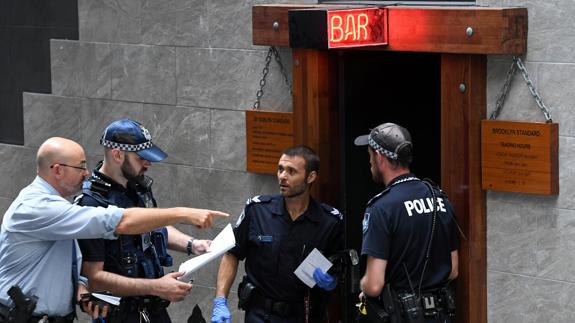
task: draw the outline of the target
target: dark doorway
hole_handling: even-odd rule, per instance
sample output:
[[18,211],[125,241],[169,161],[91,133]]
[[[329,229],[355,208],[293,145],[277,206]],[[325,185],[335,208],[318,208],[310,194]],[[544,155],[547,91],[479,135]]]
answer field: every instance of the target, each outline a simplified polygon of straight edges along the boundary
[[[342,146],[342,207],[346,221],[346,247],[355,249],[360,253],[362,233],[361,229],[364,209],[368,200],[373,196],[384,189],[383,185],[374,183],[371,177],[367,147],[356,147],[353,143],[355,137],[369,132],[371,128],[385,122],[392,122],[402,125],[410,131],[414,146],[414,160],[410,169],[420,178],[430,178],[438,184],[441,178],[440,169],[441,90],[440,54],[387,52],[357,50],[355,51],[342,51],[340,57],[340,108],[341,114]],[[350,297],[347,308],[351,310],[358,298]],[[347,316],[347,322],[351,322],[355,311],[350,310]],[[360,269],[361,274],[364,269],[363,264]]]

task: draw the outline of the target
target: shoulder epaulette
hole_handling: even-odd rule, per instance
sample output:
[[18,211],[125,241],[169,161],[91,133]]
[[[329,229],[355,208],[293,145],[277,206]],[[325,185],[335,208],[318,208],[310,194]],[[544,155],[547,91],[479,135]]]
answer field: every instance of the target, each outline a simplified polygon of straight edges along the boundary
[[389,187],[386,188],[381,192],[373,197],[367,202],[367,206],[371,205],[374,202],[383,196],[388,192],[389,192],[391,187],[387,186]]
[[337,209],[329,205],[322,203],[321,202],[321,206],[324,210],[325,211],[336,217],[340,220],[343,220],[343,214]]
[[246,202],[246,206],[253,204],[260,203],[267,203],[271,201],[272,200],[272,196],[266,195],[258,195],[248,199]]

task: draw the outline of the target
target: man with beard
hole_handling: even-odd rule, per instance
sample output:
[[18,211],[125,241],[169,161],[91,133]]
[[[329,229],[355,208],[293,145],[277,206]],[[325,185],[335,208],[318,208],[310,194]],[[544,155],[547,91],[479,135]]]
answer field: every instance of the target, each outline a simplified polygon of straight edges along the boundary
[[[122,298],[119,310],[109,314],[108,322],[171,322],[166,309],[170,301],[182,301],[189,291],[190,284],[176,280],[182,273],[171,273],[164,275],[162,266],[172,266],[172,258],[166,252],[167,248],[183,252],[198,254],[208,251],[211,241],[195,239],[171,226],[140,235],[122,235],[116,240],[93,239],[89,240],[79,240],[84,259],[82,272],[89,280],[90,290],[106,290]],[[92,174],[84,184],[82,194],[75,200],[79,205],[100,206],[114,205],[125,208],[136,207],[152,208],[157,206],[151,190],[152,180],[144,174],[153,162],[158,162],[166,158],[167,154],[153,144],[151,136],[147,129],[138,122],[128,119],[113,121],[104,131],[100,141],[104,148],[104,160],[97,165]]]
[[[458,234],[453,207],[441,190],[431,183],[418,179],[409,169],[413,153],[411,136],[405,128],[392,123],[384,123],[375,128],[367,135],[360,136],[355,139],[355,145],[367,145],[372,177],[375,182],[384,184],[386,188],[367,203],[363,223],[363,239],[361,255],[367,255],[367,267],[360,284],[363,296],[376,298],[375,302],[387,310],[392,322],[450,322],[455,310],[454,292],[451,288],[452,282],[458,275]],[[368,317],[376,312],[367,308]],[[394,307],[396,311],[388,311]],[[387,322],[379,320],[375,322]]]
[[[75,317],[75,306],[81,293],[86,292],[86,281],[79,276],[79,265],[82,258],[75,239],[92,239],[97,238],[116,239],[118,234],[137,234],[179,222],[204,227],[210,226],[212,216],[228,216],[223,212],[186,208],[153,209],[139,208],[126,209],[113,206],[103,207],[83,207],[72,204],[66,199],[79,191],[85,178],[89,175],[84,150],[77,142],[59,137],[52,137],[41,144],[36,155],[37,175],[33,182],[21,190],[4,215],[0,235],[0,322],[72,322]],[[10,298],[8,292],[13,286],[17,286],[28,297],[37,296],[35,309],[31,301],[17,308],[15,302],[22,300]],[[185,284],[180,286],[181,293],[187,294],[191,287]],[[83,309],[92,312],[89,304],[82,303]],[[99,312],[95,309],[92,317],[97,318]]]
[[321,303],[325,303],[325,293],[336,288],[336,282],[333,276],[318,269],[315,270],[313,277],[318,287],[310,289],[294,275],[294,271],[310,252],[315,248],[328,257],[343,248],[343,225],[342,216],[338,210],[330,206],[316,202],[310,195],[311,186],[318,179],[319,165],[319,158],[311,148],[304,146],[296,146],[285,150],[279,159],[277,175],[281,194],[272,196],[257,196],[248,200],[244,209],[237,222],[234,230],[236,246],[222,257],[217,279],[216,297],[213,302],[212,323],[230,322],[231,317],[227,303],[228,294],[237,274],[238,262],[245,259],[245,267],[246,275],[240,285],[238,292],[246,323],[267,322],[281,323],[294,322],[319,322],[323,313]]

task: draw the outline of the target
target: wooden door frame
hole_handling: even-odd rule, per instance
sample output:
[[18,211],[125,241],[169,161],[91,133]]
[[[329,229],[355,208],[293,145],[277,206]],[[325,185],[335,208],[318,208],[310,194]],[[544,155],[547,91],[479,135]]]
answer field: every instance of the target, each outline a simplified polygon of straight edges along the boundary
[[[388,11],[389,45],[372,50],[441,53],[441,183],[456,211],[458,221],[466,238],[461,240],[458,288],[458,322],[487,323],[487,308],[486,195],[481,186],[481,121],[486,115],[486,86],[487,54],[501,54],[522,55],[527,49],[527,8],[449,7],[390,7]],[[337,83],[338,75],[335,52],[326,50],[293,48],[292,55],[294,134],[296,143],[306,144],[317,150],[322,160],[322,175],[318,184],[314,188],[314,195],[323,201],[337,205],[341,187],[340,142]],[[279,46],[289,47],[288,9],[327,7],[319,5],[260,5],[253,7],[253,41],[256,45]],[[470,26],[475,32],[471,38],[464,33]]]

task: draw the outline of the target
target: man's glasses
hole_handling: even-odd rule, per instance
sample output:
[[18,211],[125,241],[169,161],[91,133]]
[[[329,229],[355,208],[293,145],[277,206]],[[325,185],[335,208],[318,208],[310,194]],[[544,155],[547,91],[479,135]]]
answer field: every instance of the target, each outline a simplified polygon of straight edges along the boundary
[[50,168],[52,168],[56,165],[65,166],[65,167],[69,167],[80,170],[85,171],[89,170],[88,169],[87,165],[85,166],[74,166],[61,163],[56,163],[50,166]]

